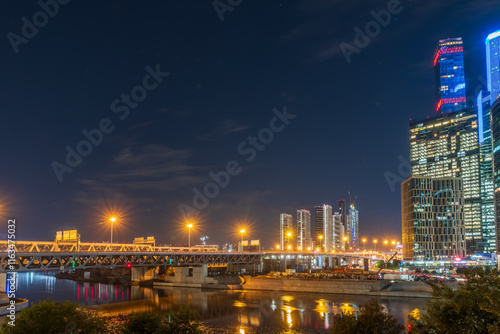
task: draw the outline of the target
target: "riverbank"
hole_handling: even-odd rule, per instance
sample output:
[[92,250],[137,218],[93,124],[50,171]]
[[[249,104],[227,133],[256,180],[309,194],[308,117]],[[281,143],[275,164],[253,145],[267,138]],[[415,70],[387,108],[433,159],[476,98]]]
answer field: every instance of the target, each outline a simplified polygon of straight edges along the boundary
[[432,285],[422,282],[406,281],[394,282],[383,280],[371,280],[317,279],[283,278],[274,278],[256,277],[244,276],[245,280],[242,285],[243,290],[279,291],[284,292],[300,292],[317,293],[344,294],[363,295],[383,297],[404,297],[427,298],[431,298],[432,289]]

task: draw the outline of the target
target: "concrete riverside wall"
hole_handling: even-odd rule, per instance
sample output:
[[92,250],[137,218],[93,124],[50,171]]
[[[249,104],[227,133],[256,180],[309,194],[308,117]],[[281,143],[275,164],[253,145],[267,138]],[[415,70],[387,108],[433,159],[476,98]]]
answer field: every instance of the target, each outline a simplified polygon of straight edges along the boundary
[[287,291],[291,292],[295,291],[306,292],[328,293],[349,294],[368,294],[381,291],[387,284],[380,281],[362,281],[340,280],[314,279],[272,278],[257,278],[245,276],[246,282],[243,286],[243,290],[268,290]]
[[350,280],[308,279],[278,278],[258,278],[245,276],[245,281],[241,288],[244,290],[259,290],[274,291],[301,292],[362,295],[405,297],[416,297],[429,298],[431,295],[427,287],[421,286],[413,286],[413,283],[423,283],[421,282],[404,282],[400,289],[385,289],[388,287],[393,287],[401,283],[392,284],[388,281]]

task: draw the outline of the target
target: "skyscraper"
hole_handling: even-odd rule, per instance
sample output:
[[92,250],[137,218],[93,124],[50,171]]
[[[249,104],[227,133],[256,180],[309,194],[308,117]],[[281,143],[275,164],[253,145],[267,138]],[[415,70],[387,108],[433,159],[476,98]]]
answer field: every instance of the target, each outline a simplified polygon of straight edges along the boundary
[[463,47],[463,43],[462,38],[453,38],[451,39],[440,40],[435,52],[434,59],[437,104],[436,111],[440,113],[444,113],[462,110],[466,108],[465,74],[464,70]]
[[341,220],[341,216],[339,212],[335,212],[332,217],[333,221],[333,226],[334,226],[333,230],[334,234],[333,239],[333,249],[337,251],[339,251],[344,250],[343,245],[344,228]]
[[293,224],[293,216],[289,214],[283,213],[281,214],[280,215],[280,250],[284,250],[288,249],[289,245],[291,247],[293,246],[291,242],[293,237],[294,237],[295,231]]
[[482,230],[480,172],[480,153],[478,139],[478,122],[475,110],[464,110],[457,112],[448,113],[429,118],[410,121],[410,156],[412,172],[412,176],[418,176],[434,178],[451,177],[463,177],[464,217],[467,254],[480,253],[484,252]]
[[496,252],[496,238],[495,223],[494,200],[493,171],[492,143],[491,140],[491,127],[490,112],[491,108],[490,101],[490,93],[486,91],[481,91],[478,96],[477,100],[478,120],[478,131],[480,154],[480,166],[481,204],[481,218],[484,252],[489,253]]
[[493,158],[494,193],[495,213],[496,235],[496,241],[497,253],[500,253],[500,99],[499,97],[491,107],[491,128],[492,140],[493,152],[492,150]]
[[311,233],[311,215],[309,210],[301,209],[297,211],[297,246],[299,250],[306,251],[312,246]]
[[350,247],[354,250],[360,249],[359,248],[359,213],[357,209],[356,210],[354,204],[350,205],[349,213],[350,225],[351,229],[350,233],[351,237],[349,240]]
[[408,260],[450,260],[457,256],[461,258],[465,256],[465,238],[463,182],[461,177],[432,178],[428,177],[412,176],[401,184],[402,229],[403,239],[403,259]]
[[487,71],[487,81],[488,89],[491,94],[491,105],[497,99],[500,93],[500,30],[489,35],[486,40]]
[[315,206],[315,235],[316,247],[323,251],[329,251],[333,250],[333,225],[332,206],[324,204],[323,206]]
[[341,217],[341,222],[344,226],[345,228],[346,224],[346,216],[347,218],[346,204],[345,200],[338,200],[338,205],[339,211],[338,211]]

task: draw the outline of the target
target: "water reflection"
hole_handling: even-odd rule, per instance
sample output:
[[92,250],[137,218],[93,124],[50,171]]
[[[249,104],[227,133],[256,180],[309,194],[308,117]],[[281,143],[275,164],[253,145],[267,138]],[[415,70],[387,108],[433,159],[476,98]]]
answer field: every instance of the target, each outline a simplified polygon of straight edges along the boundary
[[[19,274],[17,291],[19,296],[34,301],[50,298],[57,301],[69,300],[113,313],[121,313],[151,310],[169,310],[178,306],[189,304],[198,311],[203,322],[210,325],[234,328],[234,332],[250,334],[256,332],[251,328],[279,328],[291,330],[302,329],[311,329],[317,332],[326,332],[332,326],[334,315],[343,312],[349,313],[359,310],[359,307],[375,297],[344,295],[295,293],[265,292],[254,291],[206,290],[187,288],[169,288],[155,289],[136,287],[122,287],[96,283],[81,283],[56,279],[50,276],[34,273]],[[415,298],[375,298],[404,324],[408,314],[416,308],[422,309],[425,305],[425,299]]]

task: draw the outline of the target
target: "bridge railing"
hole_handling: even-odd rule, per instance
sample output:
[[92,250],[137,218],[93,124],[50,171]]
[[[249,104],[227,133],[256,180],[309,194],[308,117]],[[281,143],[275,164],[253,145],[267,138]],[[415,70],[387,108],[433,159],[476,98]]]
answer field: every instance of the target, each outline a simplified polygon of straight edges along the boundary
[[[83,252],[157,252],[164,253],[179,252],[191,252],[204,253],[219,252],[218,248],[214,247],[156,247],[152,245],[137,244],[107,243],[89,243],[67,242],[24,241],[15,241],[14,250],[18,253],[60,253]],[[7,252],[10,246],[8,241],[0,241],[0,252]]]

